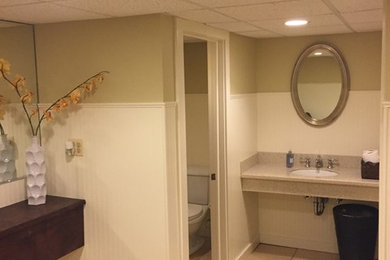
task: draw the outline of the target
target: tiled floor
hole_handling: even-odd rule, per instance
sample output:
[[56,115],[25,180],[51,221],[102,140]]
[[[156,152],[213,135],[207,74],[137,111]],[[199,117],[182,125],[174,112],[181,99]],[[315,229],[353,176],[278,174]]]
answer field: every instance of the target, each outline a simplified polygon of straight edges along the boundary
[[190,260],[211,260],[211,243],[210,238],[206,238],[205,244],[203,245],[204,246],[192,255],[190,256]]
[[260,244],[253,253],[241,260],[338,260],[339,258],[337,254],[333,254],[315,251],[300,249],[285,247],[276,246],[263,244]]
[[[338,260],[339,258],[337,254],[333,254],[315,251],[277,246],[261,244],[248,256],[241,260]],[[211,260],[211,255],[209,249],[205,248],[200,250],[190,257],[190,260]]]

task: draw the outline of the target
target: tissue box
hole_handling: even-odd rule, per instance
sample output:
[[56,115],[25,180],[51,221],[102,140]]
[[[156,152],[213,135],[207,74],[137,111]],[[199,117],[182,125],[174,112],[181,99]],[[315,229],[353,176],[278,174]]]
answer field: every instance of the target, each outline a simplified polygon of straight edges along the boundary
[[365,163],[363,159],[361,161],[361,175],[363,179],[374,179],[379,180],[379,163],[366,162]]

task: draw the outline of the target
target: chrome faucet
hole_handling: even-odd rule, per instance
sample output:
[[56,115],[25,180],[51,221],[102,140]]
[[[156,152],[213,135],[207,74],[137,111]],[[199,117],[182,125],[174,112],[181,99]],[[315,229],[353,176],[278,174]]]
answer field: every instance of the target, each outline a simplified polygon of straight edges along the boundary
[[318,170],[323,167],[323,161],[320,155],[318,155],[315,161],[315,166],[317,170]]

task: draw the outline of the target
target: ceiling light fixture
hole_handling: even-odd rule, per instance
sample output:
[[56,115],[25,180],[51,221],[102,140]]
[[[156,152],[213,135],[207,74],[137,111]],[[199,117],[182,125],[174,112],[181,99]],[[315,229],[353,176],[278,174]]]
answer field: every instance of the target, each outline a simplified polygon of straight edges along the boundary
[[302,26],[307,24],[309,22],[306,20],[289,20],[285,22],[285,25],[288,26]]
[[314,54],[315,56],[319,56],[323,54],[322,52],[315,52]]

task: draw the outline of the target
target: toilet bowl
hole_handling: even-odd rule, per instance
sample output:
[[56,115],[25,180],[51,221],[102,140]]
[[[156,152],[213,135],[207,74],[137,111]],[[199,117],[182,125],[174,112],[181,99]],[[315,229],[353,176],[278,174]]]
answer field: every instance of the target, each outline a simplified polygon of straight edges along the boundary
[[203,224],[208,212],[208,205],[200,205],[196,204],[188,203],[188,213],[189,233],[189,253],[192,254],[198,250],[202,247],[205,241],[203,237],[195,235]]
[[188,218],[189,240],[189,253],[192,254],[201,248],[205,242],[204,235],[200,236],[197,234],[200,228],[203,231],[201,228],[207,218],[206,218],[209,214],[209,178],[208,167],[188,167],[187,170],[188,198]]

